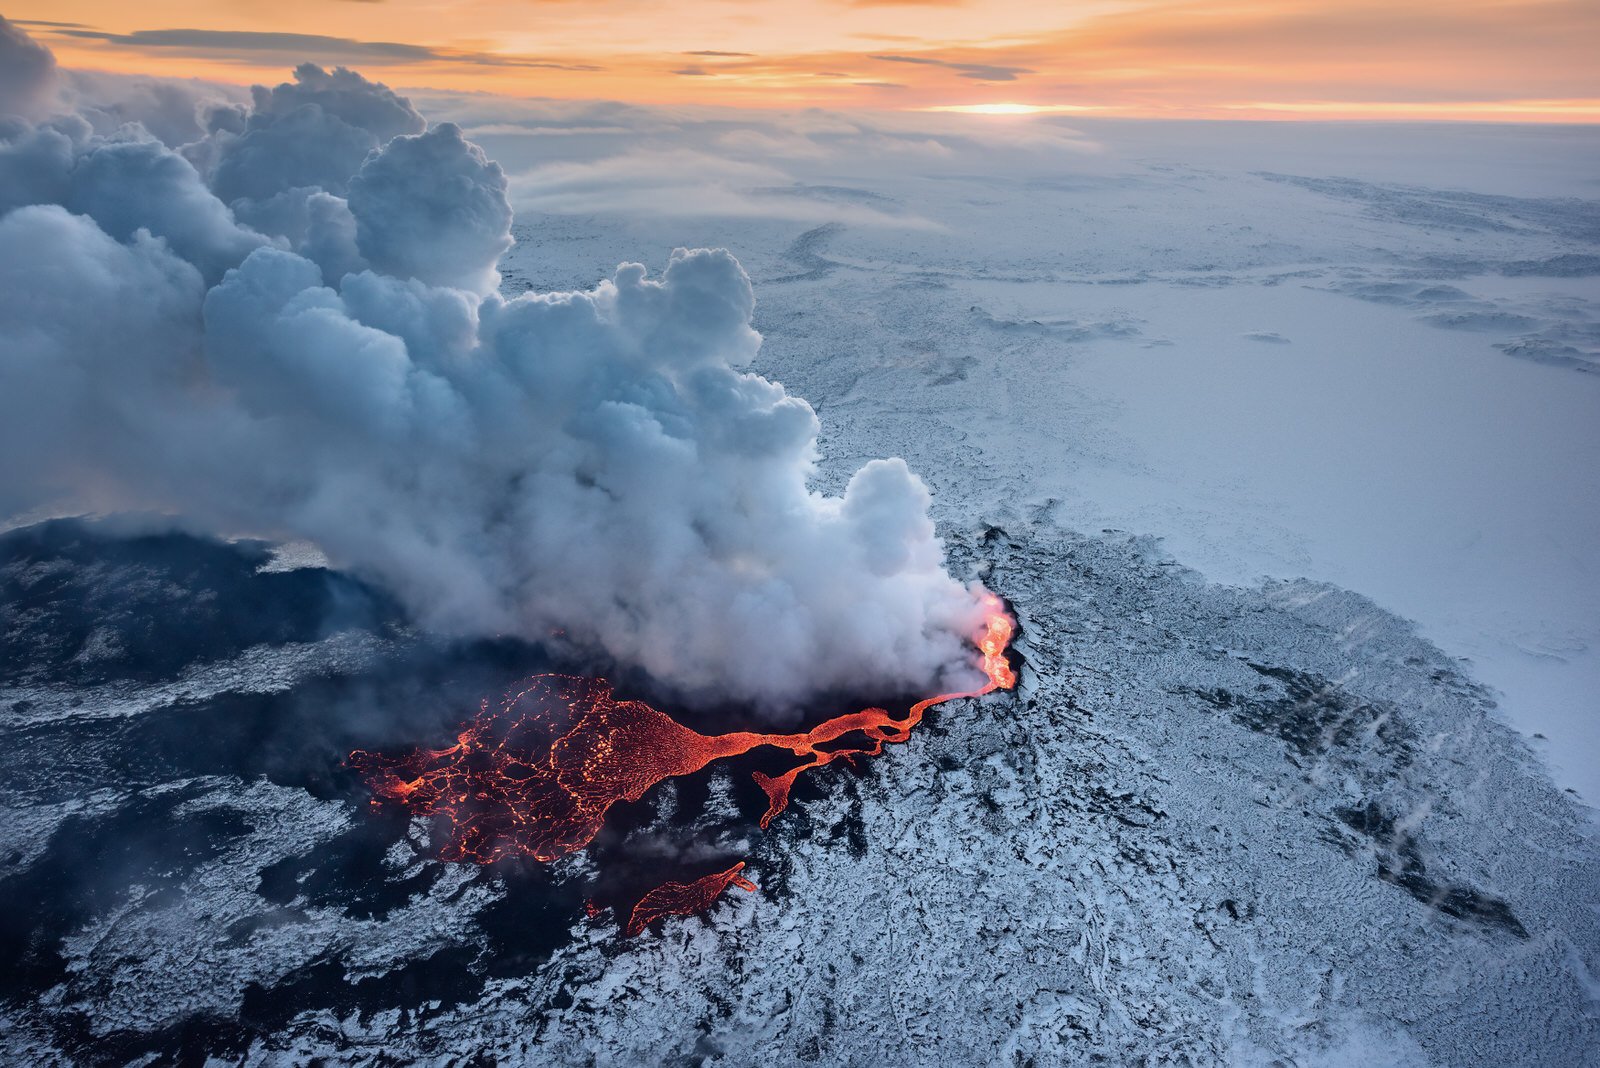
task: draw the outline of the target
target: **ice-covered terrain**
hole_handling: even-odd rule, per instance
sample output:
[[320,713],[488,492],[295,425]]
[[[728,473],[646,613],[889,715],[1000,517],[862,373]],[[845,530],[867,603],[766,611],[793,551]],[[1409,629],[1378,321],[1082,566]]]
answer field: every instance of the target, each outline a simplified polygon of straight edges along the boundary
[[[533,106],[477,136],[519,176],[519,244],[504,264],[507,291],[593,285],[623,259],[661,267],[673,245],[727,245],[752,275],[765,343],[755,367],[817,407],[828,489],[871,456],[904,455],[930,485],[956,574],[980,576],[1017,608],[1023,673],[1017,692],[942,706],[913,740],[858,768],[825,769],[766,834],[754,828],[749,777],[728,768],[653,791],[592,851],[683,864],[738,855],[760,889],[628,941],[581,909],[598,871],[589,853],[549,868],[443,865],[418,824],[378,811],[339,760],[351,747],[420,743],[539,662],[515,643],[436,647],[361,584],[261,549],[60,524],[10,531],[0,541],[0,942],[12,962],[0,1004],[0,1052],[14,1062],[661,1064],[1072,1064],[1587,1065],[1600,1047],[1600,857],[1586,800],[1600,796],[1600,373],[1600,155],[1590,132],[1473,127],[851,126],[817,114],[783,124],[595,109],[555,115]],[[469,123],[482,102],[439,99],[434,111]]]
[[[816,159],[792,145],[783,164],[797,185],[744,192],[741,211],[780,214],[808,204],[802,219],[706,219],[684,214],[695,197],[655,198],[624,213],[527,217],[511,270],[538,288],[594,283],[618,257],[660,265],[672,244],[726,244],[756,280],[763,370],[822,411],[828,457],[842,473],[886,447],[903,452],[933,485],[948,518],[1049,508],[1049,526],[1086,532],[1109,527],[1159,538],[1174,558],[1223,583],[1310,576],[1357,590],[1411,621],[1503,695],[1502,714],[1542,745],[1560,781],[1594,802],[1600,791],[1600,374],[1600,139],[1588,128],[1084,123],[1069,136],[1026,125],[989,132],[971,118],[955,129],[991,138],[904,163],[831,146]],[[520,188],[534,205],[555,199],[533,179]],[[557,137],[547,151],[607,152]],[[484,138],[514,159],[523,137]]]

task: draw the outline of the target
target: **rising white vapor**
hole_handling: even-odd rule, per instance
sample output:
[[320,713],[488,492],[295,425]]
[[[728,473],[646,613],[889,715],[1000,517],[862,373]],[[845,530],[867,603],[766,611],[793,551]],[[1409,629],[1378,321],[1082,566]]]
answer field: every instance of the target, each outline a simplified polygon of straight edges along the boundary
[[55,102],[59,75],[53,54],[46,48],[34,41],[21,29],[0,16],[0,116],[14,116],[31,117],[48,111]]
[[[748,699],[776,709],[835,688],[948,686],[971,682],[962,640],[980,615],[974,593],[947,574],[923,483],[898,459],[867,463],[838,498],[811,490],[819,425],[809,404],[745,368],[758,349],[749,279],[727,251],[676,251],[659,279],[630,263],[591,291],[499,296],[496,263],[511,242],[505,175],[451,123],[428,128],[407,100],[353,72],[301,66],[293,83],[254,91],[252,105],[151,97],[143,102],[181,132],[186,107],[202,134],[174,149],[133,124],[108,129],[104,116],[134,114],[101,100],[94,113],[7,119],[0,142],[0,511],[152,509],[196,530],[314,541],[334,562],[391,589],[424,624],[448,634],[548,636],[554,629],[696,696]],[[0,107],[18,113],[55,93],[53,63],[5,84]],[[15,28],[0,25],[0,66],[38,49]]]

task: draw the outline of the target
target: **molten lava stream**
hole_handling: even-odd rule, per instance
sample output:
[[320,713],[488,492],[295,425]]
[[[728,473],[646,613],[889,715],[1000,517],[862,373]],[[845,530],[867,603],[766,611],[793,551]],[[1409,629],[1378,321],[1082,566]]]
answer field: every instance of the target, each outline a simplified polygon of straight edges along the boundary
[[669,881],[651,890],[635,905],[624,931],[625,936],[632,937],[642,932],[649,924],[670,914],[691,915],[708,910],[730,884],[753,893],[757,888],[753,883],[739,874],[746,865],[741,861],[721,872],[713,873],[687,884]]
[[[363,774],[378,798],[401,802],[415,815],[440,817],[448,828],[444,859],[488,862],[522,854],[546,862],[586,846],[600,829],[610,808],[621,800],[636,801],[663,779],[692,774],[714,762],[770,745],[790,752],[801,761],[776,777],[753,773],[770,802],[760,822],[763,829],[786,807],[793,783],[802,772],[859,755],[879,755],[885,743],[904,742],[929,708],[946,701],[1012,688],[1017,680],[1005,657],[1015,624],[998,598],[989,594],[984,629],[975,637],[987,682],[977,690],[939,695],[914,704],[903,720],[878,707],[834,717],[799,735],[740,732],[703,736],[643,702],[616,699],[607,681],[559,675],[536,676],[492,710],[486,701],[478,717],[461,730],[453,747],[394,756],[355,751],[347,762]],[[648,918],[707,907],[731,883],[755,889],[737,874],[743,864],[689,884],[667,883],[646,895],[637,906]],[[858,731],[866,744],[831,746]]]

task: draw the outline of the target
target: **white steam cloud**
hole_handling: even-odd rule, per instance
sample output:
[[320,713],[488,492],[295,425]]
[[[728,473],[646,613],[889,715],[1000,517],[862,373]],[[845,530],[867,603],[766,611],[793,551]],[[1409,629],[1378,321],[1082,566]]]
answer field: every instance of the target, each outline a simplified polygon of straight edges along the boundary
[[[737,697],[779,708],[826,689],[970,683],[965,639],[981,613],[974,593],[946,573],[923,483],[898,459],[868,462],[838,498],[811,491],[819,423],[808,404],[744,368],[758,350],[750,284],[727,251],[676,251],[659,279],[628,263],[592,291],[501,297],[495,263],[511,242],[505,175],[452,124],[429,127],[403,97],[350,71],[300,67],[292,83],[254,91],[251,105],[138,85],[128,101],[81,102],[45,51],[0,18],[0,196],[0,515],[43,509],[154,509],[193,529],[313,540],[333,561],[390,589],[425,625],[450,634],[548,636],[554,629],[696,696]],[[147,131],[140,113],[185,143],[167,144]],[[65,99],[74,110],[49,117],[48,103]]]

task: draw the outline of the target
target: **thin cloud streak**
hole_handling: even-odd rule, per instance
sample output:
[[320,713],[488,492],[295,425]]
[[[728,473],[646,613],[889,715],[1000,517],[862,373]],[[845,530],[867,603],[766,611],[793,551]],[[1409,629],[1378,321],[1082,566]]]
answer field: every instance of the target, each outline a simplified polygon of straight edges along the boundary
[[124,35],[91,29],[61,28],[58,35],[141,49],[169,49],[202,54],[265,53],[288,62],[306,59],[337,59],[368,64],[454,63],[594,73],[605,68],[592,64],[558,62],[540,58],[446,49],[398,42],[360,40],[322,35],[284,32],[233,31],[180,28],[135,31]]
[[960,62],[928,56],[911,55],[875,54],[867,57],[874,61],[942,67],[957,72],[959,76],[976,80],[993,81],[1015,81],[1018,75],[1035,73],[1029,68],[966,62]]

